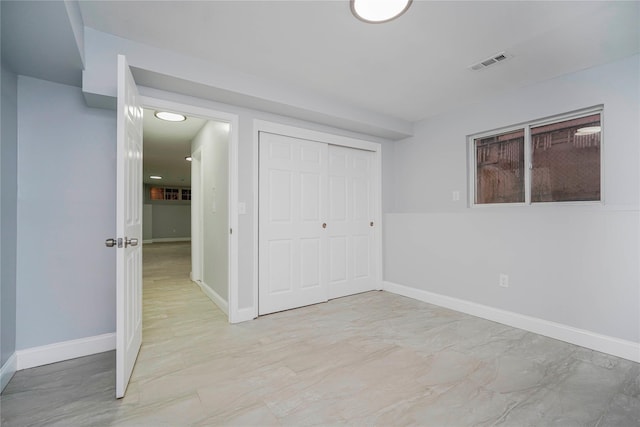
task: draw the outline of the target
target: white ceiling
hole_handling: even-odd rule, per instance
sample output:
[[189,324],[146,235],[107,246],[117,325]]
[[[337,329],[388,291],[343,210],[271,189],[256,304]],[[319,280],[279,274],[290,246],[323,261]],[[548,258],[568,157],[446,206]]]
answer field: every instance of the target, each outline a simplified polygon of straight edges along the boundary
[[[184,159],[191,154],[191,141],[203,126],[207,120],[189,116],[185,122],[169,122],[158,119],[154,116],[154,110],[144,109],[143,124],[143,182],[163,186],[190,186],[191,163]],[[162,176],[163,180],[154,180],[149,178],[150,174]]]
[[[475,102],[493,94],[629,56],[640,51],[640,1],[602,1],[414,1],[410,9],[398,19],[384,24],[366,24],[351,16],[348,0],[326,1],[80,1],[84,25],[124,38],[201,58],[220,65],[325,96],[353,106],[413,122],[435,115],[458,106]],[[469,70],[468,66],[503,50],[514,56],[500,65],[475,72]]]

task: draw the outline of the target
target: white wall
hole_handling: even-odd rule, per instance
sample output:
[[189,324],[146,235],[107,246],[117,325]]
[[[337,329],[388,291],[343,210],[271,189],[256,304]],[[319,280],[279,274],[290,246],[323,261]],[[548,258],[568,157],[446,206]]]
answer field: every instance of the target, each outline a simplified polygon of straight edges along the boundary
[[[426,120],[416,126],[415,136],[397,143],[394,149],[394,176],[384,175],[384,180],[394,180],[394,207],[387,211],[385,222],[385,279],[390,282],[558,323],[633,342],[640,342],[639,212],[640,56],[635,56],[617,62],[575,73],[509,93]],[[468,208],[467,203],[467,135],[554,115],[603,103],[604,206],[537,206]],[[510,288],[500,288],[497,283],[500,272],[510,275]],[[453,190],[461,191],[461,201],[452,201]]]
[[115,332],[115,250],[104,246],[104,239],[115,236],[116,119],[114,111],[86,108],[80,88],[20,76],[18,80],[18,157],[17,346],[18,350],[64,341]]
[[203,251],[202,262],[202,282],[216,293],[219,297],[228,303],[228,281],[229,273],[228,269],[229,257],[228,249],[229,239],[229,170],[228,166],[229,152],[229,125],[224,123],[208,121],[192,141],[192,154],[201,149],[202,193],[202,223],[203,229],[201,234]]

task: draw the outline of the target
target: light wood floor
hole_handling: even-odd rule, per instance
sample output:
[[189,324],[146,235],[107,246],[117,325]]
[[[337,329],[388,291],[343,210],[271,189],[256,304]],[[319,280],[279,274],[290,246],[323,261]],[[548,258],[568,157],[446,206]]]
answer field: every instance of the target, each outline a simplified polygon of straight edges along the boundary
[[640,365],[541,336],[383,292],[371,292],[272,315],[236,325],[229,325],[225,317],[188,278],[190,246],[183,244],[156,244],[145,246],[144,323],[143,346],[125,399],[114,400],[115,356],[110,352],[17,372],[0,399],[2,426],[218,426],[314,425],[537,426],[640,426]]

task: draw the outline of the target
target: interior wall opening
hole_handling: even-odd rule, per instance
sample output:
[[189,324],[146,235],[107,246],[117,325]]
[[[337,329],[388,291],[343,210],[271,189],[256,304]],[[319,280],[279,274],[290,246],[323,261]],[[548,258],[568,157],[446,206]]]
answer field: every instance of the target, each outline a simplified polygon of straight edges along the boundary
[[[158,118],[158,109],[144,108],[143,133],[143,183],[144,187],[143,226],[143,312],[154,309],[154,298],[158,297],[158,281],[166,281],[165,286],[188,286],[195,282],[208,297],[227,315],[228,311],[229,264],[229,137],[230,127],[228,123],[187,115],[184,120],[166,121]],[[143,320],[143,340],[145,326]]]

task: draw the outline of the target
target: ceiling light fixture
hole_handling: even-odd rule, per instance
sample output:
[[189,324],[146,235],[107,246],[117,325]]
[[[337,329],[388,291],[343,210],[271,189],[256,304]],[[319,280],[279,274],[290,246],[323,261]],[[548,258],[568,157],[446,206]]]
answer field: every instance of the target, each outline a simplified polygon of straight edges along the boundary
[[390,21],[398,17],[407,11],[413,0],[351,0],[350,3],[352,12],[356,18],[368,23],[382,23]]
[[160,180],[162,179],[162,176],[152,175],[148,177],[151,179],[158,180]]
[[601,132],[601,126],[591,126],[587,127],[580,128],[576,131],[575,135],[588,135],[597,133]]
[[166,121],[175,122],[181,122],[186,120],[186,116],[185,116],[181,114],[163,111],[155,111],[154,115],[159,119]]
[[187,156],[186,158],[185,156],[185,160],[189,162],[190,162],[192,161],[192,157],[191,156]]

